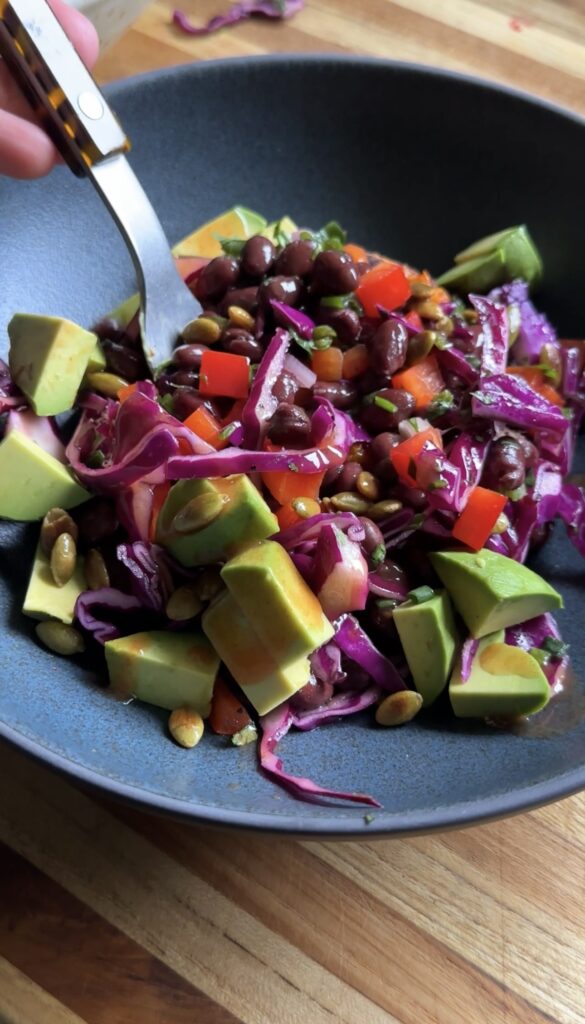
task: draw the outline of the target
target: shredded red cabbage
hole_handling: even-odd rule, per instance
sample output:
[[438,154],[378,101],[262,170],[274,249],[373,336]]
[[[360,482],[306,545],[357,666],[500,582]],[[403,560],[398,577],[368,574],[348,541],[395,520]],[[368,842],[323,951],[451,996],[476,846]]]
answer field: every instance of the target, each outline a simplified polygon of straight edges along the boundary
[[479,645],[479,640],[469,636],[462,646],[461,653],[460,673],[462,681],[465,682],[469,679],[471,672],[473,661],[476,655]]
[[480,375],[484,377],[505,372],[508,355],[509,329],[508,318],[506,307],[494,301],[479,295],[469,295],[470,302],[477,311],[481,328],[481,366]]
[[156,612],[162,612],[172,591],[172,581],[164,557],[164,552],[153,545],[140,541],[130,544],[119,544],[116,549],[117,558],[128,570],[130,574],[132,591],[143,607],[150,608]]
[[273,539],[282,545],[287,551],[291,552],[308,542],[317,540],[323,527],[329,524],[334,524],[338,529],[347,530],[352,527],[359,527],[360,523],[358,518],[354,513],[348,512],[340,513],[321,513],[303,520],[274,535]]
[[278,400],[273,393],[274,385],[282,372],[290,344],[290,334],[279,328],[275,333],[262,357],[252,384],[248,398],[242,412],[242,422],[244,429],[243,443],[246,449],[256,449],[260,446],[267,428],[268,422],[278,406]]
[[282,759],[275,753],[277,745],[287,733],[294,722],[294,717],[287,703],[278,707],[267,715],[260,718],[262,734],[259,746],[260,767],[278,783],[300,799],[307,800],[318,800],[322,798],[338,799],[375,807],[381,806],[373,797],[363,794],[338,791],[320,786],[307,778],[294,776],[284,770]]
[[451,348],[437,349],[436,354],[441,370],[456,374],[466,385],[472,385],[476,384],[479,378],[479,371],[472,366],[460,350],[452,346]]
[[350,615],[345,615],[338,621],[335,636],[335,641],[344,654],[367,672],[374,682],[384,690],[390,692],[395,692],[406,689],[406,685],[395,667],[376,647],[355,618]]
[[561,437],[569,427],[569,422],[558,407],[552,404],[532,389],[522,378],[507,374],[500,374],[482,379],[479,391],[474,392],[472,399],[472,412],[475,417],[492,420],[502,420],[508,423],[533,430],[548,431]]
[[378,686],[372,686],[365,689],[356,691],[350,690],[334,695],[326,704],[317,709],[298,712],[293,713],[293,723],[300,731],[310,731],[330,719],[355,714],[373,705],[380,699],[382,692]]
[[581,488],[567,482],[562,488],[559,503],[558,514],[566,525],[568,536],[581,555],[585,556],[585,496]]
[[171,21],[184,33],[196,37],[206,36],[222,29],[239,23],[251,17],[259,16],[274,19],[283,19],[290,18],[301,10],[304,5],[304,0],[242,0],[231,5],[226,13],[214,16],[203,26],[197,26],[193,24],[186,13],[180,10],[174,10]]
[[141,614],[141,629],[148,628],[144,623],[144,605],[137,597],[126,594],[116,588],[109,587],[96,590],[82,592],[77,599],[75,607],[75,617],[83,628],[92,635],[97,642],[104,645],[107,641],[118,638],[122,633],[133,633],[137,615]]
[[488,300],[508,306],[513,304],[517,306],[520,314],[520,327],[518,335],[512,347],[514,357],[518,363],[538,363],[542,346],[546,343],[557,344],[556,332],[544,314],[538,312],[529,298],[529,286],[524,280],[516,280],[491,291],[488,296]]
[[316,325],[312,319],[305,313],[279,300],[271,299],[270,304],[277,320],[283,327],[292,329],[298,336],[304,340],[311,340]]
[[289,352],[285,360],[284,367],[287,372],[296,380],[300,387],[310,389],[313,387],[317,380],[317,376],[311,368]]
[[[96,413],[93,408],[85,408],[77,428],[66,450],[67,459],[81,482],[95,491],[116,493],[120,487],[126,487],[149,476],[161,467],[160,479],[164,479],[164,465],[180,451],[180,442],[196,456],[216,451],[174,417],[167,413],[149,396],[138,389],[121,404],[110,401],[101,405],[100,411]],[[87,459],[100,457],[101,465],[96,469],[87,464]]]
[[315,651],[310,657],[311,670],[317,679],[326,683],[330,683],[334,686],[345,680],[346,674],[342,669],[340,649],[333,643],[328,643]]
[[332,523],[323,525],[320,531],[314,554],[313,569],[311,574],[312,586],[326,615],[332,620],[346,612],[364,610],[368,595],[368,566],[362,554],[359,544],[349,539],[341,528]]

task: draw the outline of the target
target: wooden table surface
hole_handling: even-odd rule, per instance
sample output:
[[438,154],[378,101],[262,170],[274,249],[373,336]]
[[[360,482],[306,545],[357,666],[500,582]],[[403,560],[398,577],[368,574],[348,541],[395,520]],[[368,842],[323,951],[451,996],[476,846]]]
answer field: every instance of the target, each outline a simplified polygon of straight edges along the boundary
[[[292,842],[190,829],[99,802],[6,747],[0,751],[0,901],[0,1021],[15,1024],[295,1024],[584,1024],[585,1012],[585,794],[527,815],[455,833],[412,839],[353,844]],[[159,2],[150,7],[123,40],[101,58],[100,80],[197,59],[291,50],[355,52],[414,60],[477,73],[525,88],[585,113],[585,3],[579,0],[314,0],[284,25],[255,21],[200,41],[181,36],[169,26],[170,6]],[[200,20],[215,12],[221,0],[191,0],[183,6]]]

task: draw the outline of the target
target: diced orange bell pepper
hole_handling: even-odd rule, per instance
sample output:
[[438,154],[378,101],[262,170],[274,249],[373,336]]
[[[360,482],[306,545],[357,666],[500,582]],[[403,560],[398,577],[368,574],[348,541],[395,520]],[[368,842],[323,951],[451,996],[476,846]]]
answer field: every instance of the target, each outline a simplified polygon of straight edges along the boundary
[[201,394],[237,398],[246,398],[249,392],[249,359],[243,356],[209,349],[202,354],[199,378],[199,390]]
[[405,370],[399,372],[392,377],[392,387],[403,389],[413,395],[416,403],[415,407],[417,411],[427,408],[435,396],[446,387],[435,355],[431,352],[424,360]]
[[431,427],[421,431],[394,447],[390,452],[390,460],[401,481],[410,487],[418,487],[416,477],[411,472],[411,466],[413,462],[416,467],[416,461],[425,445],[432,445],[442,450],[443,446],[441,432]]
[[279,524],[280,530],[284,530],[300,521],[302,517],[298,515],[294,508],[290,504],[279,506],[275,514]]
[[198,408],[185,419],[184,425],[217,450],[227,447],[229,442],[227,437],[221,437],[224,427],[203,405]]
[[481,550],[491,534],[498,519],[507,501],[506,495],[478,486],[471,493],[464,509],[456,521],[452,531],[453,537],[474,550]]
[[389,310],[393,310],[403,305],[410,296],[411,292],[410,286],[402,266],[391,262],[384,262],[362,275],[355,293],[367,316],[374,317],[379,316],[378,305]]
[[206,258],[200,257],[175,257],[175,263],[176,267],[184,281],[188,281],[195,273],[203,268],[210,261]]
[[160,484],[154,486],[153,491],[153,497],[151,509],[151,514],[149,528],[149,539],[151,543],[154,543],[156,535],[156,529],[158,518],[171,486],[170,481],[165,481]]
[[342,378],[350,380],[364,373],[369,367],[369,355],[366,347],[363,343],[358,343],[345,351],[343,355]]
[[512,375],[520,377],[526,381],[533,390],[552,404],[562,407],[565,403],[563,398],[559,392],[550,384],[542,370],[536,367],[526,366],[513,366],[507,368],[506,372]]
[[210,715],[208,720],[210,726],[215,733],[221,735],[234,735],[242,729],[252,721],[248,712],[240,700],[232,691],[227,684],[221,677],[217,677],[214,685]]
[[133,383],[122,386],[117,393],[118,399],[121,403],[130,397],[137,389],[137,383]]
[[329,348],[323,349],[316,349],[311,356],[311,368],[316,375],[318,380],[332,382],[341,380],[343,371],[343,362],[344,358],[342,350],[336,346],[330,346]]
[[367,261],[367,251],[363,247],[353,243],[348,243],[344,245],[344,251],[349,254],[356,263]]
[[261,473],[262,482],[279,504],[284,505],[290,504],[296,498],[303,497],[307,498],[318,499],[320,489],[325,473],[319,473],[309,474],[285,470],[283,471],[266,471]]

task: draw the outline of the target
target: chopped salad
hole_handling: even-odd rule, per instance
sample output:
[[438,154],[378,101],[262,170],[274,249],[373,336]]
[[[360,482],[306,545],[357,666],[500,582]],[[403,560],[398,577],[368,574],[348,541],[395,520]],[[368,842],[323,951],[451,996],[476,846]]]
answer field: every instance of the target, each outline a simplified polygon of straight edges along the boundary
[[202,316],[182,328],[173,357],[151,377],[142,352],[136,295],[89,331],[64,318],[17,313],[9,323],[9,364],[0,363],[0,426],[1,518],[42,521],[23,612],[37,620],[37,636],[52,652],[71,657],[88,651],[120,698],[146,701],[170,712],[169,731],[180,747],[195,747],[207,727],[234,746],[257,742],[261,769],[301,799],[337,798],[377,807],[375,796],[332,790],[286,772],[276,747],[291,728],[308,731],[369,708],[379,727],[400,727],[435,705],[465,719],[508,720],[538,713],[561,688],[569,657],[553,616],[563,601],[551,585],[523,564],[560,518],[578,552],[585,555],[585,499],[580,487],[566,481],[585,402],[585,341],[561,339],[531,298],[543,272],[540,257],[525,226],[506,229],[471,245],[440,278],[349,242],[335,221],[318,231],[300,229],[287,217],[274,224],[238,207],[188,236],[174,249],[177,268],[204,308]]

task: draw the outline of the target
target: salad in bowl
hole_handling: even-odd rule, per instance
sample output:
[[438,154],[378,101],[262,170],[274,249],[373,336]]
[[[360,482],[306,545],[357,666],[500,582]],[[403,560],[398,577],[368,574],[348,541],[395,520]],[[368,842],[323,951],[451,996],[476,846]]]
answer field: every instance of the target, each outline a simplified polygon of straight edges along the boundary
[[8,326],[10,358],[0,366],[0,518],[42,523],[22,612],[36,619],[38,639],[57,656],[89,655],[114,695],[167,709],[172,739],[185,748],[197,746],[206,728],[226,737],[226,757],[241,745],[257,742],[261,769],[301,799],[339,799],[377,807],[376,795],[333,790],[286,772],[276,748],[289,729],[312,730],[369,709],[379,727],[405,726],[417,716],[447,707],[454,716],[505,724],[538,714],[561,695],[569,656],[553,616],[563,600],[551,585],[524,564],[531,550],[545,542],[555,520],[561,520],[580,555],[585,553],[585,502],[582,490],[567,480],[585,398],[585,342],[561,339],[532,299],[542,274],[541,258],[525,226],[511,227],[468,246],[440,278],[354,244],[335,221],[318,230],[299,229],[287,216],[272,224],[239,206],[195,231],[174,248],[177,268],[204,308],[203,316],[183,326],[171,361],[149,374],[140,343],[138,299],[135,295],[89,330],[61,317],[16,313]]

